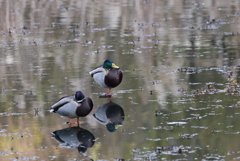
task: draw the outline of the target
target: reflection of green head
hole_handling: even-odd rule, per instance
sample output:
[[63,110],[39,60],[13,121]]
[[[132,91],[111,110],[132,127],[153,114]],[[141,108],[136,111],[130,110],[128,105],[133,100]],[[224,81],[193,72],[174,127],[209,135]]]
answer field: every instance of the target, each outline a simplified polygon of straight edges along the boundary
[[107,128],[109,132],[115,132],[116,130],[115,125],[111,123],[110,123],[106,125],[106,129]]
[[106,129],[107,128],[109,132],[115,132],[119,126],[122,126],[120,125],[116,125],[112,123],[110,123],[106,125]]

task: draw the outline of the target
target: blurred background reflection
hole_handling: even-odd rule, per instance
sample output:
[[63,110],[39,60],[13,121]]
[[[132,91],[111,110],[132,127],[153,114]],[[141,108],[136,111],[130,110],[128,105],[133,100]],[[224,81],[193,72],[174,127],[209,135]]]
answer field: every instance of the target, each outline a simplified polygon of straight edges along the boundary
[[[0,157],[5,159],[34,160],[95,160],[130,159],[141,160],[152,159],[172,160],[176,159],[191,160],[197,159],[230,160],[239,159],[240,146],[236,141],[239,136],[239,83],[239,16],[240,1],[234,0],[230,1],[220,0],[165,0],[161,1],[153,0],[114,1],[84,0],[53,0],[49,1],[43,0],[28,1],[0,0],[0,132]],[[50,132],[67,128],[66,119],[49,113],[49,107],[59,98],[73,93],[79,90],[83,91],[85,95],[93,99],[94,109],[86,118],[82,119],[80,127],[92,133],[96,139],[94,145],[81,155],[75,150],[62,147],[51,136]],[[102,88],[92,80],[89,72],[106,59],[112,59],[123,71],[124,77],[122,83],[112,90],[112,102],[107,102],[105,98],[98,98],[99,93],[103,92]],[[119,109],[120,119],[113,125],[122,124],[114,133],[110,132],[91,115],[96,115],[101,109],[113,105]],[[109,113],[118,112],[109,107]]]

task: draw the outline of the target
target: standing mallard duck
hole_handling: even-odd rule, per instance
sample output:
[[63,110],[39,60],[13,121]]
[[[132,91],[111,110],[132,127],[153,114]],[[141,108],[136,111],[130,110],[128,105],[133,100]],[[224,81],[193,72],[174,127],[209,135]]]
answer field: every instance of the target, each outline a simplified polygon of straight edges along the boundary
[[70,126],[75,123],[70,120],[73,118],[77,118],[77,123],[79,127],[79,117],[84,117],[86,116],[92,111],[93,107],[93,103],[91,99],[87,97],[86,99],[85,97],[81,91],[78,91],[74,94],[76,95],[66,96],[62,98],[53,105],[49,108],[51,108],[50,112],[54,112],[66,117],[70,118],[69,119]]
[[111,93],[111,88],[113,88],[117,86],[121,83],[123,75],[122,72],[118,66],[114,64],[112,60],[108,59],[104,61],[103,65],[100,66],[93,70],[94,71],[89,72],[90,74],[93,78],[101,87],[108,88],[108,93],[107,91],[106,95],[110,95]]

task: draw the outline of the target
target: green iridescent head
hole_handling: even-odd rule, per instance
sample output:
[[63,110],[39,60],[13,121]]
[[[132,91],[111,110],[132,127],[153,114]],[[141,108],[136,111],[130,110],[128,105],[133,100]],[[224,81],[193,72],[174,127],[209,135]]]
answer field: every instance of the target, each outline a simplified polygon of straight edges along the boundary
[[108,59],[106,59],[103,64],[103,68],[107,69],[116,68],[120,68],[118,66],[114,64],[112,60]]

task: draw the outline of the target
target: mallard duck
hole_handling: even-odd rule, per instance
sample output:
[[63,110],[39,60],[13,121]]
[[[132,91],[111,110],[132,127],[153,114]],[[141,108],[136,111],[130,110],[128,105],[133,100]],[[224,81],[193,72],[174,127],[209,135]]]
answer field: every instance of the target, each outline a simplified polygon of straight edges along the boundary
[[115,132],[119,126],[121,126],[124,120],[125,115],[124,112],[123,108],[117,104],[111,101],[99,107],[93,115],[94,118],[100,123],[106,126],[106,127],[109,132]]
[[118,66],[114,64],[112,60],[108,59],[104,61],[103,65],[100,66],[95,69],[89,73],[93,78],[101,87],[108,88],[108,93],[107,91],[106,95],[110,95],[111,93],[111,88],[113,88],[117,86],[121,83],[123,75],[122,72]]
[[78,91],[74,94],[76,95],[66,96],[64,97],[59,100],[53,105],[49,108],[51,108],[50,112],[54,112],[66,117],[70,118],[69,119],[70,126],[75,123],[70,119],[74,118],[77,118],[77,123],[79,127],[79,117],[84,117],[86,116],[92,111],[93,107],[93,103],[91,99],[87,97],[86,99],[85,97],[81,91]]
[[52,134],[56,141],[58,141],[61,145],[62,146],[68,148],[77,148],[79,152],[79,153],[83,154],[82,153],[86,152],[87,148],[89,148],[93,146],[95,142],[95,138],[93,134],[89,131],[85,129],[83,129],[79,127],[70,127],[72,128],[67,128],[59,130],[52,132]]

